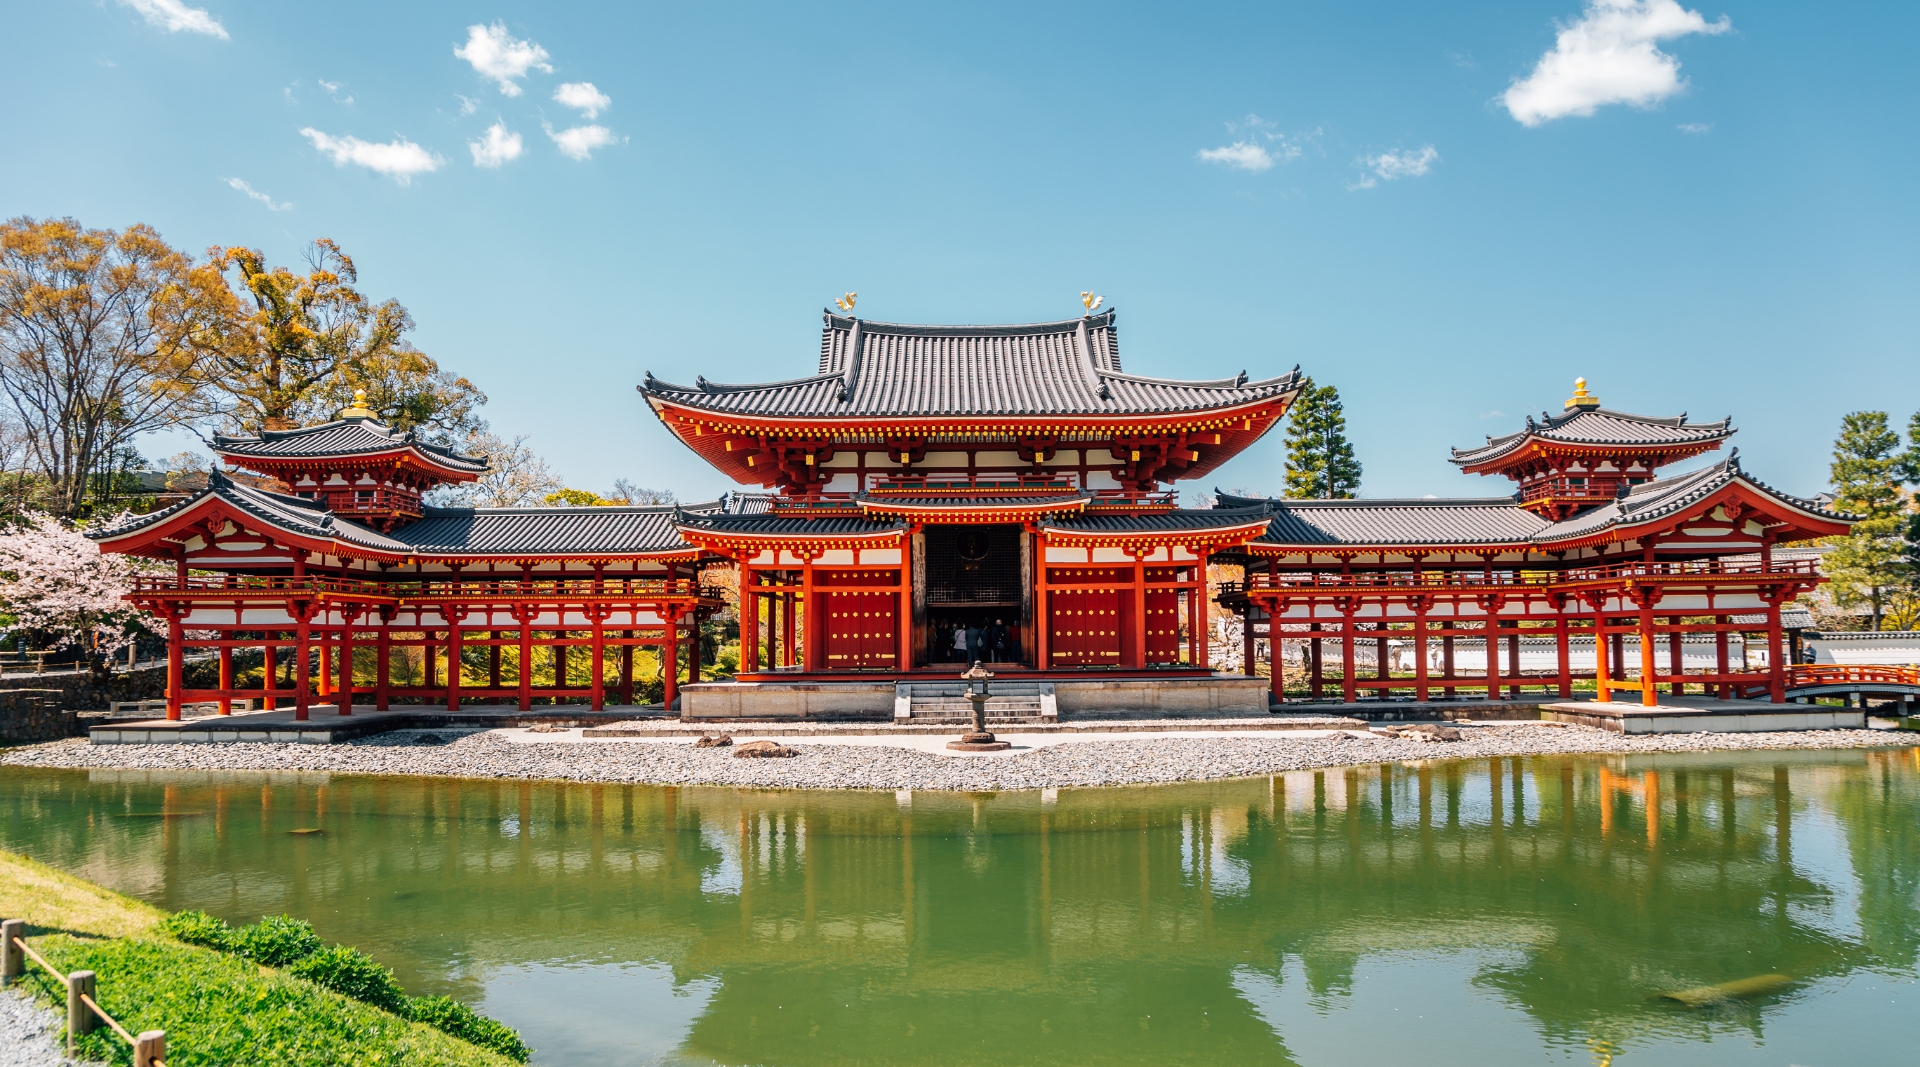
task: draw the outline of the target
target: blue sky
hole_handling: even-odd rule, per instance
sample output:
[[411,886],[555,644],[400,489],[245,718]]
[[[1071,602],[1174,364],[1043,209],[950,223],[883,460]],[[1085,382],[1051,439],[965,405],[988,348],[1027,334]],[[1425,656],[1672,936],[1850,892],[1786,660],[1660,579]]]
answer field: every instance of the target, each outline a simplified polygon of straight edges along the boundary
[[[364,290],[412,309],[421,347],[486,389],[494,428],[529,441],[577,486],[604,490],[619,476],[701,500],[731,487],[660,428],[632,389],[647,369],[671,380],[767,381],[811,372],[823,305],[855,289],[861,315],[904,322],[1008,322],[1070,317],[1088,288],[1116,307],[1129,371],[1191,378],[1302,369],[1342,390],[1368,496],[1499,494],[1507,484],[1453,473],[1446,451],[1516,427],[1526,413],[1558,408],[1580,374],[1612,408],[1735,420],[1748,469],[1791,492],[1819,491],[1840,414],[1883,407],[1902,425],[1920,403],[1915,192],[1920,8],[1912,4],[1635,0],[1229,5],[649,5],[57,0],[9,8],[10,63],[0,70],[0,209],[8,215],[71,215],[94,227],[150,222],[177,246],[248,244],[290,264],[313,237],[333,237],[358,261]],[[1209,479],[1224,488],[1280,489],[1278,433]]]

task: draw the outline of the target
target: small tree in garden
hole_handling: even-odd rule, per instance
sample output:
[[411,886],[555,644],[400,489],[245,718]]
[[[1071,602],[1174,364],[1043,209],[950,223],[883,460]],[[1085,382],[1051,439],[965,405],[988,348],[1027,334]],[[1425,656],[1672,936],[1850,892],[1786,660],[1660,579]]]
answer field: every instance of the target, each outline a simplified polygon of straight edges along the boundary
[[0,605],[11,618],[10,631],[37,638],[55,648],[78,647],[97,657],[110,657],[147,631],[144,614],[123,599],[137,574],[162,570],[161,566],[137,557],[104,553],[80,532],[46,512],[30,512],[14,530],[0,536]]

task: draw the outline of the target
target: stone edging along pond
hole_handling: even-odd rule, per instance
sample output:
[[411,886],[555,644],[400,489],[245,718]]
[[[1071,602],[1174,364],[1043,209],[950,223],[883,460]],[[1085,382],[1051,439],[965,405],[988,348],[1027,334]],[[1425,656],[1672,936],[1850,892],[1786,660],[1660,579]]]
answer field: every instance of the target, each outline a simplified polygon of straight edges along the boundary
[[[1449,758],[1839,749],[1920,745],[1920,732],[1847,730],[1788,733],[1621,735],[1584,727],[1514,723],[1464,726],[1460,741],[1428,742],[1352,731],[1264,736],[1146,737],[1122,740],[1079,740],[996,757],[954,757],[896,746],[787,740],[801,751],[795,759],[735,760],[725,748],[698,749],[688,741],[511,741],[491,732],[403,731],[327,746],[295,744],[93,746],[75,739],[0,751],[0,765],[131,771],[286,771],[488,779],[787,788],[905,789],[971,791],[1156,784],[1252,777],[1332,766]],[[749,728],[732,732],[738,742],[756,738]]]

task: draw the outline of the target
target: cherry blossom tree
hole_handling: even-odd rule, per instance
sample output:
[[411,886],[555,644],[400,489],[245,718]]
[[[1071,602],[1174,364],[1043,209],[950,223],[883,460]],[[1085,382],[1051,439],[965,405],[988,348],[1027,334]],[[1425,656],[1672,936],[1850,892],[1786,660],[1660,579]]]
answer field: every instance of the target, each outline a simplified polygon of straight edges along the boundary
[[38,634],[52,639],[55,647],[78,646],[96,656],[110,658],[148,630],[146,615],[121,597],[131,590],[135,575],[164,571],[164,565],[129,555],[104,553],[78,530],[51,514],[30,511],[13,531],[0,535],[0,605],[13,620],[8,628],[13,634]]

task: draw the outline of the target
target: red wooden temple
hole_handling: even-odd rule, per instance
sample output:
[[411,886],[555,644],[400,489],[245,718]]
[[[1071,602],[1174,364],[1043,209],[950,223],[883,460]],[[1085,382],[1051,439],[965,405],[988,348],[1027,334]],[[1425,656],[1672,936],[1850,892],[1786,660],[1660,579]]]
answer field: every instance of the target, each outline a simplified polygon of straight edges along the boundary
[[[826,314],[818,365],[807,376],[765,384],[667,383],[648,374],[639,391],[672,435],[750,491],[688,507],[442,509],[422,506],[426,489],[481,476],[485,465],[386,427],[358,406],[327,425],[214,440],[226,463],[279,479],[291,492],[269,492],[221,475],[180,505],[95,535],[104,549],[172,561],[175,574],[142,582],[133,599],[166,621],[170,644],[169,717],[186,701],[290,701],[301,718],[317,696],[346,714],[354,702],[583,701],[595,709],[634,700],[634,648],[659,650],[669,707],[683,679],[698,681],[698,656],[680,662],[690,628],[725,604],[696,581],[700,568],[730,562],[738,582],[742,686],[952,677],[976,655],[1037,679],[1159,679],[1175,685],[1209,683],[1208,563],[1239,562],[1246,580],[1226,585],[1219,602],[1247,617],[1248,673],[1256,633],[1312,647],[1314,697],[1325,697],[1324,643],[1340,648],[1339,697],[1481,693],[1499,699],[1529,686],[1571,695],[1570,639],[1599,636],[1599,690],[1701,687],[1723,695],[1764,690],[1782,699],[1779,607],[1820,580],[1808,565],[1773,559],[1773,546],[1845,531],[1847,521],[1749,478],[1735,459],[1664,479],[1656,469],[1722,446],[1732,426],[1609,412],[1581,389],[1561,413],[1454,457],[1464,471],[1514,478],[1515,495],[1482,500],[1310,501],[1220,497],[1212,508],[1179,508],[1172,484],[1205,476],[1274,427],[1299,389],[1299,374],[1178,381],[1124,372],[1113,311],[1056,322],[1013,326],[914,326]],[[315,679],[296,669],[291,689],[233,684],[233,649],[256,647],[322,663]],[[1358,676],[1357,641],[1417,643],[1415,677]],[[1757,612],[1773,654],[1762,674],[1732,668],[1725,644]],[[1692,632],[1718,635],[1721,670],[1681,675],[1678,638]],[[1517,641],[1547,634],[1560,643],[1557,674],[1521,677]],[[182,658],[191,649],[218,649],[221,681],[212,690],[183,687]],[[1452,649],[1465,636],[1489,643],[1480,675],[1453,670]],[[352,668],[356,648],[373,648],[372,691]],[[394,678],[394,649],[412,649],[407,678]],[[1639,680],[1628,681],[1626,640],[1635,643]],[[1429,670],[1428,647],[1446,649],[1439,671]],[[1657,652],[1663,638],[1675,651],[1664,673]]]
[[[1482,446],[1454,451],[1453,462],[1469,473],[1507,476],[1519,486],[1513,495],[1486,499],[1268,500],[1222,498],[1233,507],[1264,506],[1272,516],[1267,529],[1239,550],[1246,580],[1223,588],[1221,601],[1244,615],[1247,652],[1263,634],[1275,650],[1292,641],[1308,649],[1310,700],[1329,694],[1325,654],[1331,643],[1341,656],[1337,695],[1344,701],[1398,694],[1421,700],[1472,692],[1490,699],[1519,698],[1525,689],[1565,699],[1578,681],[1592,681],[1602,702],[1624,689],[1651,706],[1658,692],[1785,700],[1781,607],[1822,581],[1811,560],[1775,560],[1775,546],[1846,532],[1849,520],[1763,484],[1742,470],[1736,451],[1723,462],[1664,478],[1657,469],[1720,447],[1734,432],[1729,420],[1707,423],[1632,415],[1603,408],[1581,380],[1563,410]],[[1742,669],[1730,661],[1729,637],[1756,635],[1766,652],[1764,669]],[[1556,655],[1553,670],[1522,672],[1520,647],[1525,638],[1551,639]],[[1716,669],[1686,671],[1682,641],[1689,635],[1712,635]],[[1482,651],[1483,669],[1471,677],[1455,669],[1455,649],[1468,640]],[[1410,643],[1413,677],[1390,675],[1387,643]],[[1575,641],[1592,648],[1593,670],[1575,672],[1570,651]],[[1355,649],[1372,643],[1373,677],[1361,677]],[[1279,699],[1283,671],[1274,669],[1272,690]]]

